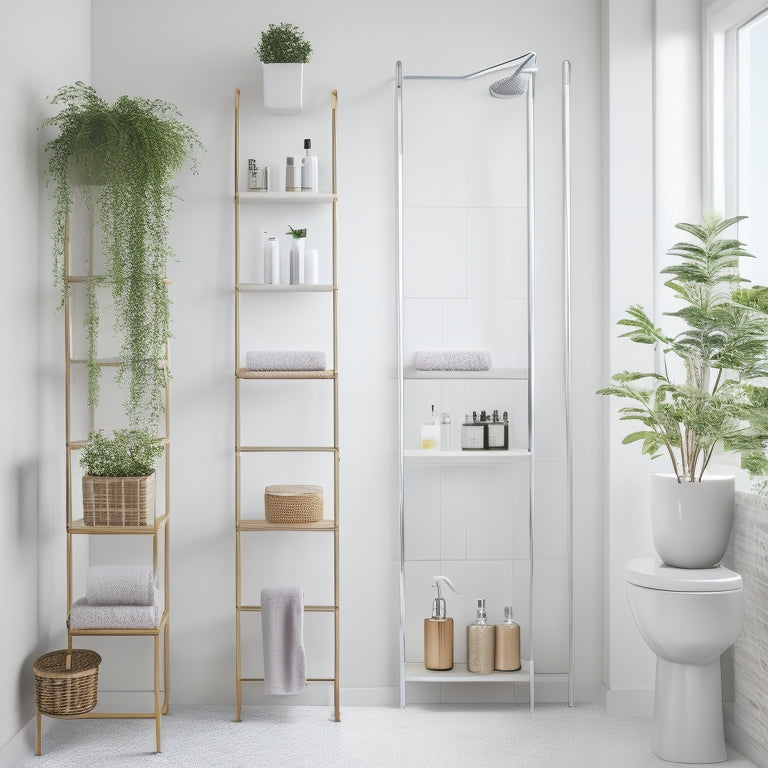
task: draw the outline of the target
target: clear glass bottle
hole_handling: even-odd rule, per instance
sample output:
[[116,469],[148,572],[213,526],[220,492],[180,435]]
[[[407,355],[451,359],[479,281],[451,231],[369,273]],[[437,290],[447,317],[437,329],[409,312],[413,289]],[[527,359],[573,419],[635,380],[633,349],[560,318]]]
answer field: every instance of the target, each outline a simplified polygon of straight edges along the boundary
[[500,420],[498,410],[493,410],[492,419],[487,423],[488,441],[488,449],[495,450],[508,450],[508,422]]
[[474,622],[467,627],[467,667],[470,672],[481,674],[490,674],[494,669],[495,637],[495,627],[487,622],[486,615],[485,598],[477,600],[476,617]]
[[472,421],[470,422],[468,416],[462,426],[462,450],[483,450],[486,446],[486,442],[485,425],[477,421],[477,414],[474,410],[472,416]]
[[521,669],[520,648],[520,627],[513,619],[513,610],[511,606],[504,606],[504,622],[496,625],[495,642],[495,659],[494,666],[497,671],[515,671]]
[[440,419],[433,404],[431,408],[431,414],[425,420],[421,427],[421,441],[420,445],[421,449],[430,450],[437,450],[440,446]]

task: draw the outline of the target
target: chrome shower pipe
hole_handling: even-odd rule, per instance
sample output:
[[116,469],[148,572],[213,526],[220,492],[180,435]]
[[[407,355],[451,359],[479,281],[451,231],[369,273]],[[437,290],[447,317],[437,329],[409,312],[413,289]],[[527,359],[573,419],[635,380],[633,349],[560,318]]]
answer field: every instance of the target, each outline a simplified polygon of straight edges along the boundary
[[565,420],[566,442],[566,504],[569,608],[568,623],[568,703],[571,708],[574,704],[573,609],[573,481],[572,458],[572,346],[571,271],[571,201],[570,152],[570,90],[571,62],[565,59],[562,64],[562,108],[563,190],[563,263],[564,285],[564,335],[565,363]]
[[534,637],[534,562],[535,540],[535,411],[534,403],[535,355],[535,202],[534,105],[535,77],[532,73],[526,95],[527,169],[527,259],[528,281],[528,436],[529,464],[529,632],[530,663],[529,694],[530,711],[534,711],[535,701],[535,660]]
[[433,80],[468,80],[505,69],[516,67],[514,74],[534,74],[538,71],[535,66],[536,58],[536,52],[530,51],[522,55],[509,60],[468,74],[452,76],[448,75],[406,75],[402,77],[406,79]]
[[399,465],[398,472],[400,564],[400,617],[399,640],[400,666],[400,707],[404,709],[406,702],[405,667],[405,635],[404,618],[405,614],[404,535],[405,517],[404,500],[404,399],[403,316],[403,95],[402,88],[403,84],[402,63],[399,59],[396,63],[395,116],[396,171],[395,187],[396,203],[396,276],[397,370],[398,394],[398,447]]

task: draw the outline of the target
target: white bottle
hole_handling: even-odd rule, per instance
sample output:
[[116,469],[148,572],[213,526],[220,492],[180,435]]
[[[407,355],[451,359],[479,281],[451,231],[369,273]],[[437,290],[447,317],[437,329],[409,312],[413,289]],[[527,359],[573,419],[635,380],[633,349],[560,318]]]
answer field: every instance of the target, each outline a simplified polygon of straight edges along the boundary
[[301,191],[315,193],[319,192],[318,181],[318,158],[313,155],[311,147],[311,139],[305,139],[304,144],[305,154],[301,162]]
[[265,240],[264,263],[264,284],[280,284],[280,255],[279,242],[278,238],[274,236],[270,236]]
[[431,414],[425,420],[421,427],[421,449],[430,450],[438,450],[440,446],[440,419],[433,404]]

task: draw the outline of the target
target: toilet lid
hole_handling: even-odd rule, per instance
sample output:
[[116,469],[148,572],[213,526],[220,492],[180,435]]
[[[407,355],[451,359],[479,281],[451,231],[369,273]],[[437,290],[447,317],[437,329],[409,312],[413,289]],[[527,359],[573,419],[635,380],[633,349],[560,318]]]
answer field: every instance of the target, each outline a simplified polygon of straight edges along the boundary
[[631,560],[627,565],[627,582],[647,588],[670,591],[695,592],[731,591],[742,587],[742,576],[722,566],[705,569],[686,569],[670,567],[662,563],[658,558],[647,557]]

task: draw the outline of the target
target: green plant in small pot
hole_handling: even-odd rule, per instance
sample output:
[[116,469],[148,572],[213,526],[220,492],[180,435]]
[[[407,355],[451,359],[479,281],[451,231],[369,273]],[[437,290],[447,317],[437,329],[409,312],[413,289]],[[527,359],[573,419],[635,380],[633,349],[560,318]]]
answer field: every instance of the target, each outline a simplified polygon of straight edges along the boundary
[[260,42],[255,48],[258,57],[263,64],[264,105],[268,111],[283,114],[297,114],[301,112],[303,92],[303,65],[308,62],[313,50],[310,42],[304,38],[304,32],[294,24],[285,23],[271,24],[261,32]]
[[92,431],[82,449],[80,464],[85,471],[82,482],[85,525],[112,526],[141,526],[153,523],[155,502],[155,462],[164,452],[163,443],[148,429],[114,430],[112,438],[107,437],[102,430]]
[[65,249],[69,217],[74,207],[75,187],[80,184],[87,207],[93,211],[101,230],[101,248],[105,266],[103,275],[91,277],[86,283],[85,323],[88,342],[88,402],[94,407],[98,402],[100,367],[96,361],[100,311],[96,288],[103,283],[109,288],[115,313],[115,328],[122,341],[118,379],[127,389],[126,410],[131,426],[154,425],[162,409],[162,390],[167,381],[168,370],[158,364],[170,335],[170,309],[166,265],[172,253],[168,243],[168,226],[171,219],[176,191],[172,178],[189,157],[196,173],[196,155],[203,147],[194,131],[181,121],[177,107],[164,101],[122,96],[112,103],[103,100],[92,87],[80,82],[60,89],[51,102],[62,107],[60,112],[42,122],[60,131],[45,147],[48,154],[48,182],[53,184],[53,274],[63,304],[70,290],[65,277]]
[[[715,566],[725,553],[732,525],[734,500],[734,478],[704,474],[717,447],[740,453],[742,467],[754,476],[768,473],[768,389],[762,384],[768,373],[768,287],[742,287],[747,282],[738,272],[740,258],[751,257],[739,240],[720,236],[744,216],[725,219],[710,214],[699,224],[679,223],[675,226],[693,237],[693,242],[678,242],[667,252],[679,262],[660,270],[670,278],[664,284],[682,304],[677,311],[664,313],[678,321],[680,329],[672,336],[657,326],[640,305],[632,305],[618,325],[629,329],[622,336],[641,344],[655,345],[662,353],[663,372],[622,372],[613,376],[613,384],[597,392],[630,401],[619,410],[621,420],[639,422],[642,428],[625,436],[623,444],[639,442],[643,453],[654,459],[666,454],[674,472],[652,478],[652,524],[654,544],[663,561],[670,566],[691,568]],[[680,371],[682,381],[674,381],[673,367]]]
[[294,228],[289,225],[289,232],[285,233],[291,235],[290,259],[289,263],[290,267],[290,285],[305,284],[305,253],[307,228]]

